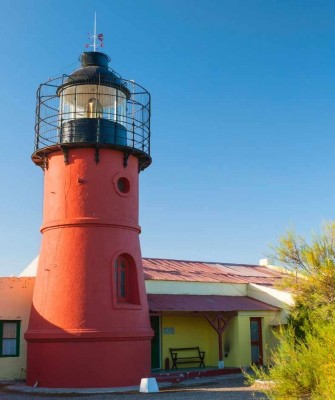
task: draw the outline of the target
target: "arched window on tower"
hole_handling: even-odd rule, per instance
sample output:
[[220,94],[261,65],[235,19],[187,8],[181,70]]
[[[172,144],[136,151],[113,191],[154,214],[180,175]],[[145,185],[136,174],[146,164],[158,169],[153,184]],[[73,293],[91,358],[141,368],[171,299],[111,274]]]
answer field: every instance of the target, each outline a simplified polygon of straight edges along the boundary
[[121,253],[115,260],[112,265],[113,297],[113,301],[116,307],[126,307],[130,306],[132,307],[135,305],[140,306],[141,302],[139,292],[138,273],[135,261],[131,255],[127,253]]
[[127,302],[128,300],[128,284],[129,266],[127,261],[124,256],[119,256],[115,262],[115,274],[116,290],[116,294],[117,302]]

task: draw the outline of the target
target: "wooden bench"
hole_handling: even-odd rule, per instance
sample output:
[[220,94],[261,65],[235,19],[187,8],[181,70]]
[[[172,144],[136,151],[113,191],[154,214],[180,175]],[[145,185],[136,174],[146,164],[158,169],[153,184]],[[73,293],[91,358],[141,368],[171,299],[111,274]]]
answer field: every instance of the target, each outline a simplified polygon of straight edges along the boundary
[[204,359],[205,357],[205,353],[204,351],[200,351],[200,347],[190,347],[186,348],[170,348],[170,352],[172,360],[172,369],[177,369],[177,365],[180,364],[190,364],[199,363],[199,367],[205,367]]

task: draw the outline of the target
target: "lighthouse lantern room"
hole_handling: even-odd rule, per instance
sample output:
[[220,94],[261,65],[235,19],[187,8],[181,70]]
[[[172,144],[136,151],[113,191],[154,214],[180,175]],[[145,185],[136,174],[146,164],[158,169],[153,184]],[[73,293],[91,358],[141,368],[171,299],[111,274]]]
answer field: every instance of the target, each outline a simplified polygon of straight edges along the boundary
[[[46,155],[53,151],[53,146],[68,145],[62,146],[63,150],[68,149],[70,144],[76,144],[71,147],[85,146],[99,148],[103,147],[118,148],[128,154],[133,153],[139,160],[139,166],[141,170],[151,164],[150,151],[150,94],[141,86],[133,81],[129,81],[124,79],[108,66],[110,59],[106,54],[99,52],[85,52],[80,57],[81,67],[69,75],[64,75],[50,80],[40,86],[37,92],[35,151],[32,157],[34,162],[43,167],[46,160]],[[122,150],[121,146],[126,146]]]
[[146,296],[139,239],[140,229],[138,222],[138,173],[150,164],[150,93],[133,81],[127,81],[109,67],[109,57],[101,51],[83,52],[80,58],[81,67],[71,74],[52,79],[40,86],[37,93],[35,148],[32,159],[35,164],[41,166],[44,172],[44,195],[41,249],[28,330],[25,335],[28,345],[27,384],[45,387],[113,387],[139,384],[141,378],[150,376],[150,354],[152,333]]

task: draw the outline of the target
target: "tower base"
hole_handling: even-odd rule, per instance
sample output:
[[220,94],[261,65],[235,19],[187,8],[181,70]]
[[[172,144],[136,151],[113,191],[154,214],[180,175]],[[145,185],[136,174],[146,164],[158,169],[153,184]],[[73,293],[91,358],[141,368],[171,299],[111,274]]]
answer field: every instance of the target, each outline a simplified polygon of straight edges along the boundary
[[106,340],[97,339],[86,341],[76,341],[42,342],[38,341],[28,342],[28,358],[27,385],[52,388],[100,388],[140,385],[141,378],[150,376],[150,339],[138,339],[134,338]]

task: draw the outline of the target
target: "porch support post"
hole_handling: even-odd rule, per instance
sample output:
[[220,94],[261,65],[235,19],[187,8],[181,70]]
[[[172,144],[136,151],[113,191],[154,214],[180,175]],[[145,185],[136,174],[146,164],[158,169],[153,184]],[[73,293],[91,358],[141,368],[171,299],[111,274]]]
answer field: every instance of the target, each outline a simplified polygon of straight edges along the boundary
[[223,368],[223,356],[222,339],[223,333],[227,327],[230,321],[233,317],[237,315],[237,313],[233,313],[227,314],[219,313],[214,315],[210,314],[205,314],[204,316],[217,333],[218,337],[218,341],[219,363],[219,368]]
[[223,357],[222,342],[222,332],[217,332],[218,334],[219,355],[219,360],[220,362],[223,361]]

